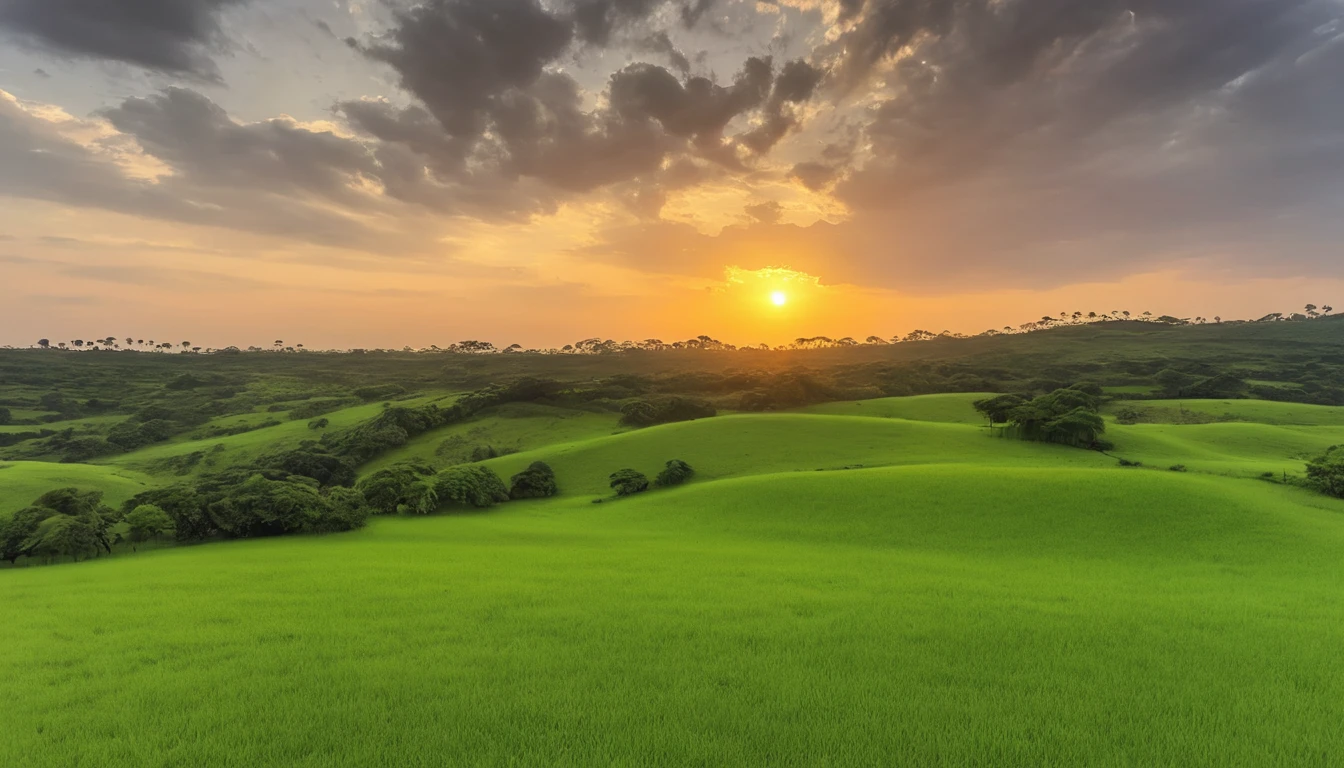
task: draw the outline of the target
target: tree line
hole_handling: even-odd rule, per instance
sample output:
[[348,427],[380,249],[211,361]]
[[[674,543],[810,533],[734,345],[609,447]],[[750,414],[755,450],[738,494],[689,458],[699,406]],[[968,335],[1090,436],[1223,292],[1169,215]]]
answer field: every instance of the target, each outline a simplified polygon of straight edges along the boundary
[[[787,351],[887,345],[924,342],[940,339],[963,339],[1032,333],[1067,326],[1127,322],[1140,322],[1171,326],[1291,322],[1300,322],[1333,317],[1334,307],[1327,305],[1306,304],[1301,311],[1269,313],[1257,319],[1225,320],[1221,317],[1183,317],[1146,311],[1112,310],[1108,312],[1074,310],[1048,315],[1020,324],[988,329],[977,334],[919,329],[889,337],[871,335],[864,338],[818,336],[797,338],[786,344],[733,345],[704,334],[690,339],[667,342],[656,338],[620,341],[591,337],[558,347],[529,348],[517,343],[499,346],[489,341],[463,340],[443,346],[432,344],[424,348],[319,350],[324,353],[344,353],[395,352],[429,354],[491,355],[496,354],[595,355],[627,352],[700,351]],[[195,346],[188,340],[178,343],[139,339],[110,337],[90,340],[77,339],[53,342],[47,338],[40,339],[33,345],[41,349],[174,352],[183,353],[233,354],[269,352],[290,353],[314,352],[303,345],[277,340],[270,346],[229,346],[218,348]]]

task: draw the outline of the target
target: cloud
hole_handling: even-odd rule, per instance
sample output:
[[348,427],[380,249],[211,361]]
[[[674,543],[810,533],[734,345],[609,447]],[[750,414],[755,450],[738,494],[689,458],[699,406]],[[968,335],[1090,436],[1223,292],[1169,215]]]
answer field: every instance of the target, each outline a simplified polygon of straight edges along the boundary
[[628,66],[612,76],[609,97],[613,110],[624,118],[632,120],[651,119],[657,121],[667,133],[675,137],[693,139],[707,156],[723,160],[731,157],[721,152],[725,129],[734,118],[760,107],[769,95],[773,77],[771,62],[768,58],[751,57],[746,61],[730,86],[722,86],[705,77],[690,77],[683,82],[665,68],[643,63]]
[[752,219],[757,222],[764,224],[775,224],[779,222],[783,215],[784,211],[783,206],[776,201],[769,201],[758,204],[749,205],[745,207],[745,213]]
[[636,43],[636,50],[643,52],[659,54],[666,57],[673,68],[684,75],[689,74],[691,67],[690,61],[683,52],[676,47],[664,29],[643,38]]
[[219,80],[218,70],[210,55],[224,46],[224,36],[218,19],[226,8],[243,4],[248,0],[14,0],[6,0],[0,7],[0,30],[26,44],[70,57],[117,61],[161,72],[213,80]]
[[[315,203],[306,195],[286,194],[298,190],[320,194],[326,184],[332,200],[345,199],[336,192],[328,155],[343,156],[329,147],[331,138],[289,125],[238,132],[234,147],[221,138],[240,128],[226,117],[221,125],[217,107],[195,94],[171,91],[149,99],[131,99],[112,113],[155,153],[181,165],[181,170],[155,180],[128,175],[106,148],[109,137],[89,142],[68,134],[70,120],[36,107],[27,107],[9,94],[0,90],[0,187],[0,194],[37,199],[195,225],[214,226],[285,237],[339,247],[378,251],[411,249],[413,245],[404,235]],[[275,168],[255,169],[256,176],[222,170],[223,179],[215,179],[214,171],[234,159],[244,168],[266,156],[276,158]],[[174,133],[180,129],[204,141],[194,147]],[[366,194],[360,201],[373,204],[377,201]],[[253,144],[257,141],[270,142],[261,149]]]
[[462,138],[478,137],[485,129],[490,108],[497,97],[506,92],[529,87],[539,79],[545,66],[559,57],[569,47],[574,33],[568,21],[548,13],[536,0],[433,0],[395,13],[395,24],[384,34],[357,48],[368,57],[391,66],[398,74],[401,86],[419,98],[451,136]]

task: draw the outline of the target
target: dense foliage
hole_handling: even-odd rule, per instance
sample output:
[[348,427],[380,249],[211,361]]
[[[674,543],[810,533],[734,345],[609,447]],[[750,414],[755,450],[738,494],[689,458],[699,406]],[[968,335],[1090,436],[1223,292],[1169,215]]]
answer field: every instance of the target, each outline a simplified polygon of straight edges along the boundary
[[541,461],[532,462],[525,470],[510,477],[509,498],[513,500],[535,498],[542,498],[554,496],[558,491],[555,473],[549,465]]
[[632,495],[646,491],[649,486],[649,479],[637,470],[626,468],[612,473],[609,478],[611,488],[615,491],[616,495],[622,497]]
[[628,426],[643,427],[716,416],[717,412],[713,405],[703,400],[680,397],[663,397],[652,399],[639,399],[622,406],[620,424]]
[[15,513],[7,520],[0,519],[0,557],[11,563],[22,557],[71,557],[78,559],[96,554],[100,550],[110,552],[112,543],[110,529],[121,518],[116,511],[102,503],[102,492],[66,488],[49,492],[36,499],[30,506]]
[[433,491],[440,505],[454,505],[487,508],[497,503],[507,501],[510,497],[509,490],[498,475],[487,467],[477,464],[468,464],[449,467],[438,473],[434,480]]
[[1323,492],[1339,498],[1344,498],[1344,446],[1333,446],[1324,454],[1312,460],[1307,466],[1307,477],[1309,482]]
[[666,462],[665,468],[659,472],[655,479],[654,484],[659,487],[669,487],[679,485],[689,480],[694,474],[694,470],[684,461],[677,459],[673,459]]
[[1007,407],[1011,400],[996,398],[976,402],[976,408],[993,420],[997,417],[1010,423],[1012,435],[1026,440],[1057,443],[1086,448],[1105,449],[1110,447],[1100,439],[1105,430],[1105,422],[1099,412],[1101,404],[1101,388],[1092,384],[1078,384]]

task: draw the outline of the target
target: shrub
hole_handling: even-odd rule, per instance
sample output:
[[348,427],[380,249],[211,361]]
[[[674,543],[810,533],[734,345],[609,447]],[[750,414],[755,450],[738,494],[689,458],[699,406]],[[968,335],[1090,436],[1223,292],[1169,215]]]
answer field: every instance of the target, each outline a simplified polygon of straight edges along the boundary
[[1340,498],[1344,498],[1344,446],[1333,446],[1322,455],[1309,462],[1307,466],[1307,478],[1309,483],[1326,494]]
[[478,508],[486,508],[509,499],[509,491],[497,474],[487,467],[476,464],[469,464],[446,468],[436,476],[433,486],[439,504],[452,504],[467,505]]
[[610,486],[615,492],[617,496],[623,497],[646,491],[650,485],[646,476],[636,470],[627,468],[619,470],[609,476]]
[[310,430],[325,429],[330,423],[327,418],[320,418],[315,420],[310,421],[307,426]]
[[690,479],[695,471],[684,461],[678,459],[668,460],[664,469],[656,476],[654,484],[659,487],[670,487],[682,484]]
[[1182,464],[1177,464],[1170,467],[1170,471],[1183,473],[1188,471],[1186,466]]
[[546,463],[538,461],[533,463],[526,469],[510,478],[509,499],[541,498],[554,496],[558,491],[555,475],[552,469]]
[[1143,466],[1142,462],[1129,460],[1128,459],[1120,458],[1118,461],[1119,466],[1124,467],[1130,467],[1130,468]]
[[0,407],[0,425],[7,425],[11,423],[12,419],[12,413],[8,408]]

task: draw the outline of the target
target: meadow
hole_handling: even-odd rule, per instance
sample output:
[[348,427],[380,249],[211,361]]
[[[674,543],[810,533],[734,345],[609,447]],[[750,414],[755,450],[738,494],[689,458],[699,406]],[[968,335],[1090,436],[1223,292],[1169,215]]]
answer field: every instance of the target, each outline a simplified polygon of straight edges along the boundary
[[[630,429],[610,408],[509,402],[429,431],[359,466],[361,477],[406,460],[453,466],[470,446],[493,445],[502,455],[480,462],[505,478],[539,460],[555,469],[559,496],[428,516],[377,516],[357,532],[145,548],[76,563],[0,569],[0,695],[6,703],[0,753],[21,766],[716,765],[1083,765],[1332,766],[1344,761],[1344,502],[1289,483],[1311,457],[1344,440],[1344,409],[1256,400],[1147,399],[1106,405],[1107,452],[1002,438],[972,406],[984,391],[851,399]],[[87,463],[0,462],[1,516],[53,486],[97,487],[118,503],[144,487],[184,481],[367,419],[386,409],[378,401],[331,410],[320,430],[300,418],[204,441],[187,435]],[[651,476],[674,457],[697,469],[690,484],[617,499],[606,485],[609,473],[628,466]],[[451,404],[463,382],[437,379],[397,402]],[[164,461],[203,450],[217,463],[176,475]],[[206,424],[267,423],[264,403]],[[1143,411],[1134,424],[1116,420],[1122,407]]]

